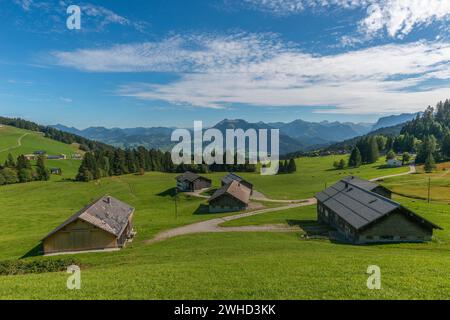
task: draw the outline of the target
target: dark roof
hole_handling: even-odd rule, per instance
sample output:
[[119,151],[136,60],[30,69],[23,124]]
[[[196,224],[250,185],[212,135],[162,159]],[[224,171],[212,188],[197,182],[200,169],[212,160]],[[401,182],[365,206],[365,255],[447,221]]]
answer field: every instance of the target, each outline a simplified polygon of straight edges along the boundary
[[181,181],[186,181],[193,182],[198,179],[202,179],[206,180],[211,181],[210,179],[203,177],[195,173],[187,171],[188,172],[183,173],[183,174],[176,177],[176,180]]
[[232,181],[232,182],[226,185],[225,185],[216,191],[208,201],[209,202],[210,202],[226,194],[230,195],[235,198],[244,203],[244,204],[248,204],[250,200],[251,190],[246,186],[236,181]]
[[229,173],[229,174],[224,177],[223,177],[221,181],[225,184],[228,184],[232,182],[233,181],[242,182],[240,183],[245,183],[252,187],[253,185],[241,177],[237,175],[234,173]]
[[109,196],[104,196],[84,208],[72,216],[46,236],[44,239],[49,237],[69,224],[79,219],[89,223],[117,237],[119,237],[125,229],[128,223],[128,219],[135,209],[127,204]]
[[371,191],[380,185],[371,182],[362,180],[358,178],[347,177],[341,180],[337,183],[329,188],[321,192],[316,195],[317,200],[322,203],[349,224],[358,230],[368,226],[397,209],[401,208],[404,212],[408,212],[412,217],[427,225],[432,228],[440,229],[440,227],[430,222],[394,201]]
[[341,181],[347,182],[353,185],[369,191],[372,191],[378,187],[380,187],[380,185],[376,183],[366,180],[364,180],[354,176],[350,176],[342,179]]

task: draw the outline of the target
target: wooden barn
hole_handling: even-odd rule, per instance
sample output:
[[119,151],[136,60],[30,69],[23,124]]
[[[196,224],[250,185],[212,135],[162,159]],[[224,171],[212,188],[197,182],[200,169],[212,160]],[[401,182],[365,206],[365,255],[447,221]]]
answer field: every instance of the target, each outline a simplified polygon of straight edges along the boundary
[[224,186],[234,181],[236,181],[240,183],[245,186],[251,190],[251,193],[253,193],[253,184],[252,184],[234,173],[229,173],[229,174],[222,178],[221,181],[221,185]]
[[236,181],[232,181],[232,182],[218,189],[208,201],[209,203],[209,210],[211,213],[228,212],[239,211],[246,210],[249,204],[251,192],[249,188],[242,184]]
[[318,202],[317,207],[318,221],[329,225],[337,231],[342,240],[356,244],[402,242],[422,242],[431,240],[434,229],[441,229],[440,227],[427,220],[396,202],[390,199],[391,192],[385,188],[371,182],[354,177],[347,177],[329,188],[317,194],[316,197]]
[[134,208],[110,196],[105,196],[97,200],[69,218],[45,237],[42,241],[45,254],[80,251],[99,250],[121,248],[125,245],[127,241],[133,237],[133,220]]
[[194,173],[188,171],[183,174],[176,177],[177,183],[177,188],[179,191],[186,192],[191,192],[201,190],[206,188],[210,188],[211,186],[212,181],[210,179],[206,178]]

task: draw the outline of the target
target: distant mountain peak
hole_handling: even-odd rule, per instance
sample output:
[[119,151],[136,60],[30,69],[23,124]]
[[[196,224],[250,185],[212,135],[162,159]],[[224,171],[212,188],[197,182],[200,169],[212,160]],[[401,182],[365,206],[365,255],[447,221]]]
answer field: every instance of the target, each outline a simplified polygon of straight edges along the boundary
[[384,117],[381,117],[377,122],[372,128],[372,132],[373,131],[383,128],[391,127],[400,124],[408,122],[414,119],[419,113],[401,113],[403,114],[396,115],[392,115]]

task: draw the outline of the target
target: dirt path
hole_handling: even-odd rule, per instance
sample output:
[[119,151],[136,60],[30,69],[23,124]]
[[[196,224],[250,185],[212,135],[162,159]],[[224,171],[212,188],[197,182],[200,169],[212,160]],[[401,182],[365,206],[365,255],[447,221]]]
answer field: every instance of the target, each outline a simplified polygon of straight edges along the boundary
[[[293,203],[301,203],[305,201],[306,200],[284,200],[272,199],[268,198],[263,194],[257,190],[253,190],[253,193],[251,197],[251,200],[257,201],[261,201],[279,203],[286,203],[284,204]],[[204,195],[200,194],[207,190],[208,189],[202,189],[204,190],[200,190],[192,192],[186,192],[185,194],[187,195],[205,199],[209,199],[209,196]]]
[[409,171],[404,173],[395,174],[381,177],[376,178],[369,180],[373,182],[383,180],[388,178],[402,176],[416,173],[416,166],[414,165],[410,165],[409,167]]
[[260,226],[238,227],[234,227],[230,228],[226,227],[220,227],[220,224],[225,222],[243,218],[264,213],[287,210],[293,208],[312,205],[316,203],[316,199],[309,199],[301,203],[289,204],[281,207],[269,208],[248,212],[226,217],[217,218],[196,223],[168,230],[158,233],[153,239],[143,242],[146,244],[151,244],[169,239],[175,237],[184,235],[200,233],[223,232],[239,232],[270,231],[274,232],[281,231],[283,232],[297,230],[296,228],[291,228],[284,226],[275,225],[271,226]]
[[0,153],[5,152],[16,149],[22,146],[22,139],[26,136],[30,134],[28,133],[23,134],[21,137],[19,137],[17,141],[17,145],[16,146],[7,148],[0,150]]
[[[300,230],[296,227],[289,227],[281,225],[250,226],[234,227],[221,227],[220,225],[225,222],[265,213],[282,211],[293,208],[312,205],[316,204],[316,199],[312,198],[303,200],[276,200],[267,198],[261,193],[254,191],[254,195],[252,196],[252,200],[286,203],[286,205],[279,207],[263,209],[225,217],[212,219],[160,232],[152,239],[144,241],[145,244],[151,244],[169,239],[174,237],[191,234],[201,233],[224,232],[290,232]],[[371,181],[378,181],[383,179],[416,173],[416,167],[411,165],[408,172],[380,177],[369,180]],[[207,199],[210,197],[199,194],[204,191],[198,191],[196,192],[188,192],[189,195]]]

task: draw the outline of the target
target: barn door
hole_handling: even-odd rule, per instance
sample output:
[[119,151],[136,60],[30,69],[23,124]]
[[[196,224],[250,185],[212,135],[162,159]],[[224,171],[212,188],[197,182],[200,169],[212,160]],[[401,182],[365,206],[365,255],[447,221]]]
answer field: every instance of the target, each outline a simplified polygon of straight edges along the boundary
[[89,249],[90,245],[90,232],[88,231],[82,230],[78,230],[76,231],[72,231],[71,234],[71,245],[73,250],[80,250]]

